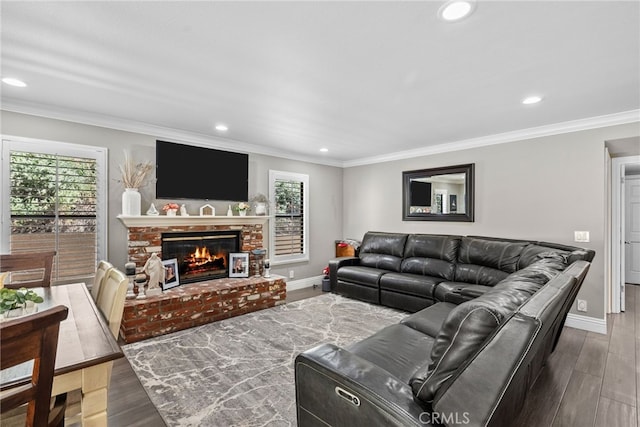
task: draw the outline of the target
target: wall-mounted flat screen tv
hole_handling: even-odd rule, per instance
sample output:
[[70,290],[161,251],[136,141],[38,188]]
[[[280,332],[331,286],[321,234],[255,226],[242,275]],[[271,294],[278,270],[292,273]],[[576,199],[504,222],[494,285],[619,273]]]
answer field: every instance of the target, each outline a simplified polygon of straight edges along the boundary
[[193,199],[235,201],[248,201],[248,155],[246,154],[162,141],[157,140],[156,145],[156,197],[160,199]]

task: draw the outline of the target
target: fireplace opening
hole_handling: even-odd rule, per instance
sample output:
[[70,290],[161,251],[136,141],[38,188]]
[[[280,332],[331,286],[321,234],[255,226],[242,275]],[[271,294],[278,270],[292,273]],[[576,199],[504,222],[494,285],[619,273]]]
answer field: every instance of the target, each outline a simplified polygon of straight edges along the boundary
[[179,277],[181,283],[187,283],[219,278],[228,277],[229,269],[228,262],[230,253],[239,252],[240,246],[240,231],[233,231],[226,230],[222,231],[184,232],[162,233],[162,259],[177,259]]

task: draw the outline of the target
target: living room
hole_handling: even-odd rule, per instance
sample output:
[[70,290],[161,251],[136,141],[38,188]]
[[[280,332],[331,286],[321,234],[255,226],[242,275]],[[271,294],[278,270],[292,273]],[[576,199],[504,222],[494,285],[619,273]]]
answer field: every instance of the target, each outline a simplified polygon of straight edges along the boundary
[[[474,58],[465,63],[431,46],[439,55],[400,67],[402,83],[382,83],[391,80],[384,70],[375,75],[376,61],[365,57],[356,69],[349,46],[331,57],[323,49],[317,53],[327,64],[349,64],[340,70],[345,80],[329,85],[331,96],[347,93],[332,103],[334,111],[328,112],[310,100],[304,105],[289,103],[296,98],[285,91],[282,98],[288,102],[284,106],[271,93],[270,83],[278,89],[304,92],[314,82],[321,85],[324,68],[315,69],[314,79],[285,74],[299,85],[290,87],[249,72],[241,77],[256,79],[240,87],[228,86],[200,97],[197,89],[181,82],[182,97],[164,92],[160,85],[150,89],[141,79],[119,88],[96,71],[80,70],[79,64],[93,60],[107,69],[111,66],[88,54],[82,61],[67,63],[66,78],[41,68],[55,69],[46,56],[46,36],[32,35],[41,59],[28,58],[29,67],[20,68],[21,60],[16,52],[32,52],[16,40],[23,33],[14,27],[43,19],[35,7],[3,4],[3,76],[22,76],[30,85],[24,89],[2,85],[2,137],[47,146],[47,141],[106,149],[106,240],[102,257],[123,269],[127,261],[127,230],[120,219],[123,187],[118,181],[126,150],[137,161],[155,162],[156,140],[210,147],[249,154],[248,195],[269,194],[269,171],[285,171],[309,176],[308,260],[272,265],[271,273],[287,278],[289,291],[318,285],[328,260],[335,256],[335,241],[346,238],[361,239],[368,231],[490,236],[578,245],[597,252],[578,297],[586,302],[586,312],[572,306],[566,326],[603,334],[609,325],[607,315],[612,312],[612,158],[640,156],[638,3],[615,2],[612,11],[595,1],[588,10],[559,5],[558,16],[573,17],[576,39],[565,40],[564,26],[547,21],[536,35],[556,44],[546,54],[535,37],[520,36],[510,44],[501,39],[497,51],[504,49],[504,56],[517,55],[516,62],[498,56],[505,62],[490,67]],[[448,40],[459,50],[466,43],[450,33],[457,31],[474,33],[499,27],[498,35],[485,34],[482,44],[466,49],[495,52],[484,47],[499,38],[510,38],[511,25],[495,27],[500,20],[491,14],[513,16],[518,8],[542,21],[546,13],[529,4],[477,4],[473,15],[458,23],[440,23],[435,16],[442,2],[418,3],[397,8],[379,3],[363,6],[336,4],[323,10],[318,4],[306,10],[300,5],[208,5],[220,8],[214,22],[228,32],[241,18],[285,15],[280,30],[274,32],[273,49],[283,41],[294,17],[309,25],[319,10],[323,13],[318,28],[335,28],[337,40],[358,40],[358,48],[368,56],[377,51],[343,20],[358,22],[370,37],[377,32],[384,33],[374,40],[382,44],[391,31],[379,28],[381,16],[390,13],[396,32],[401,20],[420,12],[429,16],[429,23],[446,27],[432,30],[432,40]],[[402,171],[473,163],[475,165],[475,217],[473,222],[402,221]],[[43,8],[61,21],[60,25],[100,24],[103,31],[113,36],[116,18],[141,16],[145,7],[92,9],[88,4],[70,14],[74,6],[54,4]],[[203,203],[212,203],[218,215],[225,215],[230,202],[157,199],[153,173],[140,189],[143,214],[153,202],[158,209],[170,202],[184,203],[189,214],[196,215]],[[454,64],[434,76],[466,68],[452,82],[463,86],[440,93],[432,86],[420,83],[420,74],[446,59]],[[366,68],[388,102],[383,109],[381,98],[359,99],[371,86],[348,89]],[[225,65],[250,68],[260,55],[253,50],[233,62],[234,56],[224,49]],[[173,29],[175,36],[191,33],[203,24],[196,9],[184,13],[194,19],[192,26],[182,23]],[[408,60],[393,49],[407,41],[408,33],[379,47],[399,60]],[[191,117],[201,118],[202,98],[229,100],[209,102],[208,123],[194,125]],[[537,90],[543,91],[543,100],[536,105],[520,105],[520,97]],[[155,5],[152,13],[170,27],[172,8]],[[336,121],[344,114],[354,125],[346,129],[343,124],[332,126],[331,134],[318,123]],[[297,127],[285,121],[266,126],[266,116],[294,116]],[[89,91],[70,96],[87,76],[93,72]],[[152,54],[141,74],[157,72],[157,57]],[[574,231],[589,231],[589,242],[576,243]],[[320,60],[293,69],[302,74],[318,67]],[[210,124],[229,120],[229,131],[217,131]],[[156,103],[168,112],[162,117],[148,113]],[[251,129],[242,129],[242,110],[251,118]],[[249,89],[256,90],[256,106],[236,98],[250,99]],[[268,33],[269,25],[256,23],[255,33]],[[125,47],[105,48],[103,59]],[[207,71],[216,77],[220,64],[209,64]],[[154,30],[153,22],[140,23],[142,32]],[[578,74],[586,68],[595,68],[585,81]],[[42,33],[53,37],[61,28],[53,26]],[[323,114],[322,120],[306,120],[305,114]],[[593,40],[611,29],[613,33],[597,44]],[[249,49],[237,33],[237,49]],[[333,49],[340,45],[331,37],[326,44]],[[61,91],[37,95],[38,88]],[[415,98],[430,99],[438,102],[421,104]],[[381,124],[394,109],[403,110]],[[67,44],[67,56],[78,46]],[[306,41],[322,44],[322,36]],[[526,25],[519,16],[513,25]],[[2,252],[8,252],[4,233]],[[370,18],[358,21],[360,12]],[[229,25],[221,17],[228,13]]]

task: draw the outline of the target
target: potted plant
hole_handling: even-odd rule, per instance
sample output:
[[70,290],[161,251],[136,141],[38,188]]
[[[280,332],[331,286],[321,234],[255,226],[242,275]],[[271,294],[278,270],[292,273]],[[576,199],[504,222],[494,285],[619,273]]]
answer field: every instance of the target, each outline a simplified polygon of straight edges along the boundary
[[262,193],[258,193],[251,198],[250,202],[254,204],[255,214],[259,216],[267,215],[267,207],[269,203],[269,199]]
[[123,164],[119,165],[121,176],[120,182],[124,185],[125,190],[122,196],[122,214],[126,216],[141,216],[141,196],[138,190],[143,183],[146,176],[152,171],[153,167],[152,163],[148,161],[144,162],[135,163],[125,150],[125,160]]
[[245,216],[247,211],[248,210],[250,206],[248,203],[244,202],[240,202],[233,208],[238,212],[240,216]]
[[163,211],[165,211],[167,216],[176,216],[177,210],[178,210],[180,206],[178,204],[174,203],[168,203],[163,206]]
[[34,292],[33,290],[29,290],[25,288],[15,289],[2,288],[0,291],[0,314],[6,315],[8,317],[15,317],[23,314],[23,308],[33,307],[34,304],[41,303],[44,301],[42,297]]

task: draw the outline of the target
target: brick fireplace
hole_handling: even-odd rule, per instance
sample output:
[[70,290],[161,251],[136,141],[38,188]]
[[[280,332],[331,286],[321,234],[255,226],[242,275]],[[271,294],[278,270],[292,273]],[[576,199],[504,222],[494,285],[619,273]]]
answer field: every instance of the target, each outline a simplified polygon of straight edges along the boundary
[[[129,343],[274,306],[284,303],[286,298],[286,284],[283,277],[275,276],[268,279],[255,275],[253,249],[267,247],[265,236],[268,217],[181,217],[151,216],[129,217],[118,217],[128,230],[128,260],[135,263],[139,272],[154,251],[161,259],[168,246],[163,246],[162,238],[180,238],[185,236],[210,237],[214,236],[237,237],[238,251],[250,253],[250,278],[228,278],[226,272],[224,278],[201,280],[164,291],[161,295],[138,299],[126,299],[120,332],[125,342]],[[172,258],[177,257],[175,252],[165,254]]]
[[119,218],[128,229],[127,238],[128,261],[135,263],[139,271],[154,251],[162,259],[168,258],[163,256],[162,235],[172,233],[201,233],[210,231],[217,232],[231,231],[239,233],[239,252],[250,252],[250,276],[255,275],[252,250],[267,247],[264,229],[269,217],[243,217],[235,216],[231,217],[217,216],[208,217],[202,216],[172,217],[162,216],[154,217],[150,216],[130,217],[120,216]]

